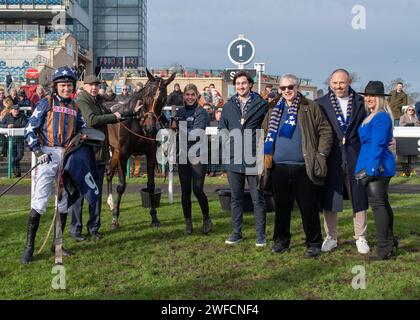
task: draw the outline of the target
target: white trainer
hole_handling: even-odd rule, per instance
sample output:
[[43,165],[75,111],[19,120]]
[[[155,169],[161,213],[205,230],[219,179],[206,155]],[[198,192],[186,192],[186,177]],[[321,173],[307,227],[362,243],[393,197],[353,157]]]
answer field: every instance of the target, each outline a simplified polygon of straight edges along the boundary
[[368,254],[370,252],[370,248],[367,241],[364,237],[360,237],[356,242],[356,245],[359,253],[362,254]]
[[337,248],[338,244],[337,240],[332,238],[328,236],[327,237],[324,241],[322,245],[321,251],[324,252],[328,252],[334,249],[335,248]]

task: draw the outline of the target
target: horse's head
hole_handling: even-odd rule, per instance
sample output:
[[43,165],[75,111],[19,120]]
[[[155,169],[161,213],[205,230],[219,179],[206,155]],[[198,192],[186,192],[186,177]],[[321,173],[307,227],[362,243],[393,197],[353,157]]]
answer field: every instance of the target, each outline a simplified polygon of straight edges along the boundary
[[167,86],[175,79],[176,73],[173,74],[166,80],[162,78],[153,76],[150,72],[146,69],[148,80],[149,80],[144,88],[139,92],[135,94],[136,98],[136,101],[140,101],[139,103],[143,104],[143,107],[140,112],[143,129],[145,135],[154,137],[157,133],[158,127],[158,122],[160,117],[167,98]]

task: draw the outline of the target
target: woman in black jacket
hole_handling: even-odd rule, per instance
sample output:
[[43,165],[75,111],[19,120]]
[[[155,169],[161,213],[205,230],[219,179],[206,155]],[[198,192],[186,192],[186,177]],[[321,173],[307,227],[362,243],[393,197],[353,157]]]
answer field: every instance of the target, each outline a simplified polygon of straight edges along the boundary
[[[207,160],[207,155],[202,152],[205,145],[204,136],[201,136],[199,141],[188,141],[189,136],[197,129],[201,129],[204,132],[209,123],[208,114],[198,103],[199,94],[196,85],[190,84],[185,87],[183,96],[184,102],[184,106],[177,111],[175,119],[172,123],[172,129],[179,129],[179,158],[178,169],[182,193],[182,203],[184,215],[186,222],[185,235],[191,235],[193,231],[192,220],[191,191],[193,191],[199,202],[203,216],[203,234],[209,234],[212,228],[212,223],[209,214],[209,210],[208,199],[204,192],[204,182],[207,168],[206,161],[202,161],[201,159]],[[193,147],[198,150],[196,153],[197,159],[188,158],[188,151]],[[199,148],[198,142],[201,144],[201,148]]]

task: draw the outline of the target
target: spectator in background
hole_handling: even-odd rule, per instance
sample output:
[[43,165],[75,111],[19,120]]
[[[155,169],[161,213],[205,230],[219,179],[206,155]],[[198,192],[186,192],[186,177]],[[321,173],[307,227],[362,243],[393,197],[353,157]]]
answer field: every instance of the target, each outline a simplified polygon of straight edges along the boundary
[[101,72],[101,66],[99,65],[98,64],[95,68],[95,76],[98,77],[99,77],[99,76]]
[[222,96],[219,91],[217,91],[214,84],[210,84],[209,88],[210,88],[212,94],[212,98],[213,106],[216,107],[223,107],[224,103]]
[[270,94],[271,94],[273,87],[273,85],[269,84],[265,86],[265,88],[261,94],[261,97],[266,100],[268,100]]
[[11,111],[14,104],[12,100],[13,99],[7,98],[6,97],[3,101],[3,108],[0,112],[0,120],[1,122],[10,111]]
[[407,95],[404,91],[404,85],[402,82],[398,82],[395,90],[394,90],[390,92],[390,96],[388,98],[388,102],[393,114],[393,118],[395,119],[395,125],[398,126],[399,120],[402,114],[402,108],[403,106],[408,105],[408,97]]
[[280,96],[280,95],[277,90],[274,90],[274,88],[268,96],[267,101],[270,103],[274,100],[278,99]]
[[104,89],[106,91],[108,87],[108,85],[106,81],[104,80],[102,80],[99,86],[100,89]]
[[25,91],[22,89],[20,89],[18,95],[18,100],[19,98],[18,104],[19,108],[31,108],[31,110],[22,110],[27,117],[29,117],[32,113],[32,106],[30,101],[27,97]]
[[12,99],[13,103],[17,105],[19,102],[18,94],[16,89],[15,88],[11,88],[9,91],[9,98]]
[[142,82],[138,82],[134,91],[136,92],[140,92],[144,87],[144,84]]
[[[420,126],[420,122],[416,115],[415,107],[413,105],[409,105],[404,111],[404,115],[400,117],[399,126],[404,127],[416,127]],[[405,177],[416,176],[416,171],[413,167],[412,169],[412,165],[413,159],[415,162],[415,156],[400,156],[399,159],[400,159],[403,171],[401,175],[401,176]]]
[[76,62],[74,62],[71,68],[71,69],[74,73],[75,74],[79,73],[78,72],[77,66]]
[[[4,106],[0,113],[0,124],[5,118],[11,111],[14,104],[11,98],[5,98],[3,101],[3,106]],[[0,135],[0,144],[2,147],[2,151],[1,156],[5,158],[8,154],[8,138],[2,135]]]
[[38,85],[35,93],[32,97],[30,101],[31,102],[32,110],[34,110],[37,103],[41,100],[46,96],[46,93],[43,86],[42,85]]
[[202,96],[204,100],[205,103],[211,105],[212,105],[212,94],[210,89],[207,85],[203,90],[203,92]]
[[7,92],[9,92],[10,95],[10,90],[12,89],[12,85],[14,81],[14,80],[12,76],[9,71],[9,73],[6,77],[6,88]]
[[416,103],[415,106],[416,114],[418,119],[420,119],[420,101]]
[[167,105],[170,106],[182,106],[184,105],[183,94],[178,83],[177,82],[174,86],[174,90],[169,96],[167,100]]
[[[24,128],[28,121],[27,117],[23,113],[19,111],[19,107],[16,105],[14,105],[11,110],[2,120],[0,124],[0,128],[7,128],[11,129],[16,128]],[[13,177],[17,178],[21,177],[21,173],[20,162],[22,160],[24,151],[24,143],[23,139],[13,139],[13,156],[12,160],[13,172]]]
[[6,99],[5,92],[4,88],[0,88],[0,113],[3,110],[4,106],[3,101]]
[[203,108],[205,109],[208,115],[209,119],[210,122],[214,120],[214,111],[211,105],[207,104],[204,104]]

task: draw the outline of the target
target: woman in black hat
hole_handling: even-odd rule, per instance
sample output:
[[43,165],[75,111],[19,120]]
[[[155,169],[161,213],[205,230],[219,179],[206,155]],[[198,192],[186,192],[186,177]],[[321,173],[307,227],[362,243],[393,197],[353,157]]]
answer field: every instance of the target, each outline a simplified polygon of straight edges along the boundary
[[365,186],[368,196],[369,202],[373,210],[377,235],[377,256],[372,260],[381,260],[388,259],[394,255],[394,246],[397,250],[398,243],[393,233],[393,212],[388,200],[388,190],[389,182],[396,172],[396,167],[395,158],[389,148],[389,146],[393,139],[393,118],[392,113],[385,98],[384,87],[383,83],[379,81],[371,81],[367,86],[364,93],[360,93],[365,96],[365,105],[369,115],[364,121],[358,131],[362,145],[356,169],[356,179]]

